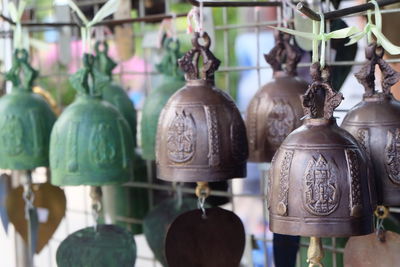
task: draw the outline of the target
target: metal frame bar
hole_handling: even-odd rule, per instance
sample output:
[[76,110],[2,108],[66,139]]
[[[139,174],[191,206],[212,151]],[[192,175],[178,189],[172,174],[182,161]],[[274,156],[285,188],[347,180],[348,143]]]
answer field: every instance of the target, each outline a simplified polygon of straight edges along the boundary
[[[335,19],[346,16],[362,12],[375,8],[374,4],[370,3],[365,3],[367,4],[362,4],[334,11],[332,11],[324,13],[324,16],[325,20],[330,20]],[[305,15],[309,18],[316,21],[320,21],[321,19],[318,13],[317,13],[308,7],[306,3],[302,1],[298,3],[296,7],[298,11],[299,11]],[[382,1],[377,1],[378,5],[381,7],[397,3],[400,3],[400,0],[380,0]]]

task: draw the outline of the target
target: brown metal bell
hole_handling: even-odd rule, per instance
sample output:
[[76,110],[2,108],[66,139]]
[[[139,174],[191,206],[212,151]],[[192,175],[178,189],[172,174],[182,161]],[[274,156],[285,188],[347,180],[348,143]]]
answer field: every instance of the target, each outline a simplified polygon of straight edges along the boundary
[[[249,140],[249,161],[258,162],[270,162],[274,154],[288,134],[301,125],[301,119],[304,115],[301,103],[301,96],[307,91],[307,82],[297,77],[297,65],[301,58],[301,53],[295,45],[289,44],[292,37],[288,34],[276,31],[276,45],[265,57],[266,61],[270,64],[273,70],[273,79],[261,88],[253,98],[248,106],[246,119],[247,133]],[[286,69],[281,67],[286,62]]]
[[313,80],[302,100],[306,118],[303,125],[288,135],[273,158],[268,185],[268,203],[271,231],[282,234],[297,235],[317,237],[340,237],[369,234],[373,231],[373,226],[374,190],[369,173],[367,156],[354,137],[344,130],[338,127],[332,112],[340,103],[343,95],[334,91],[329,82],[329,70],[325,68],[321,70],[319,63],[314,63],[311,68]]
[[[394,99],[389,88],[400,80],[400,74],[393,70],[383,59],[383,49],[373,44],[366,48],[366,56],[368,60],[366,64],[355,76],[365,89],[363,100],[350,110],[345,117],[341,126],[352,134],[362,146],[370,157],[375,173],[375,182],[377,190],[378,204],[389,206],[400,206],[400,102]],[[378,65],[382,72],[382,92],[375,92],[375,66]]]
[[[186,85],[173,95],[169,100],[161,113],[158,126],[156,146],[156,153],[157,175],[159,179],[170,181],[194,182],[205,181],[219,181],[246,176],[246,160],[248,156],[248,150],[245,126],[239,111],[231,98],[224,92],[214,86],[214,73],[219,66],[220,62],[209,50],[211,41],[206,32],[203,36],[196,32],[192,40],[193,48],[179,60],[179,65],[185,73]],[[200,74],[198,66],[200,55],[203,59],[203,64]],[[205,43],[204,45],[198,44],[201,37]]]

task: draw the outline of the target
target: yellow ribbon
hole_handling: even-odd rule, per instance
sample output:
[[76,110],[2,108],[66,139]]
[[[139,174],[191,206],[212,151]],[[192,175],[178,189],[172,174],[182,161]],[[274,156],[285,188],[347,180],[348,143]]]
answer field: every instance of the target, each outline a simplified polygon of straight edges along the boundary
[[356,43],[366,35],[367,35],[367,39],[368,43],[372,43],[372,34],[374,35],[377,41],[377,44],[382,46],[386,51],[392,55],[396,55],[400,54],[400,47],[393,44],[383,35],[382,30],[382,17],[378,3],[374,0],[369,3],[373,3],[375,7],[374,11],[375,23],[373,23],[371,18],[372,14],[371,10],[368,10],[367,14],[368,18],[368,22],[362,31],[351,36],[349,42],[345,45],[350,45]]
[[[339,30],[336,30],[325,34],[325,21],[324,16],[320,14],[321,18],[321,22],[313,21],[313,33],[298,31],[281,27],[271,27],[273,28],[290,34],[299,36],[313,41],[313,50],[312,55],[313,53],[312,59],[313,63],[320,61],[321,68],[325,67],[325,54],[326,42],[331,39],[342,39],[353,35],[359,32],[357,28],[353,26],[344,28]],[[318,46],[321,41],[321,56],[319,59],[318,52]],[[318,30],[318,25],[319,27],[319,33]]]
[[102,7],[95,15],[93,19],[89,21],[73,0],[66,0],[69,6],[77,15],[81,20],[83,24],[83,27],[81,27],[81,35],[83,46],[83,50],[85,53],[89,44],[89,52],[91,48],[90,44],[91,42],[91,36],[90,31],[93,26],[115,12],[116,12],[119,5],[119,0],[110,0],[105,3]]

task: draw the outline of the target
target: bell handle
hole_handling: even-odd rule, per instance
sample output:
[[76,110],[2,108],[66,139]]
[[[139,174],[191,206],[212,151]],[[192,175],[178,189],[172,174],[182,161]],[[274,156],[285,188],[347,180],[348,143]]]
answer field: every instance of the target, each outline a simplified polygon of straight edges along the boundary
[[324,266],[321,262],[324,256],[323,246],[322,245],[321,238],[317,237],[310,237],[310,241],[309,246],[307,252],[307,263],[309,263],[309,267],[322,267]]
[[6,79],[12,82],[14,88],[18,88],[25,91],[32,91],[33,84],[38,75],[38,71],[33,68],[29,63],[29,57],[27,49],[15,49],[13,55],[13,61],[12,68],[8,71],[6,75]]
[[365,90],[364,96],[371,96],[376,94],[375,85],[375,66],[378,65],[382,73],[382,78],[381,82],[382,88],[382,92],[386,95],[391,95],[390,88],[400,80],[400,74],[393,69],[383,58],[384,53],[384,49],[376,43],[371,43],[365,50],[365,55],[368,60],[366,64],[355,75],[359,83],[362,84]]
[[179,69],[178,62],[178,58],[181,57],[180,48],[180,43],[178,39],[174,40],[175,39],[166,37],[163,42],[163,48],[165,52],[165,54],[160,63],[156,65],[156,67],[159,72],[169,76],[182,76],[182,74]]
[[[192,41],[193,48],[186,53],[182,58],[178,60],[178,64],[185,74],[186,80],[196,80],[200,79],[208,81],[212,83],[214,82],[214,73],[218,68],[221,62],[214,55],[210,50],[211,40],[207,32],[203,32],[202,35],[198,32],[195,32]],[[200,55],[203,59],[203,63],[200,70],[199,67],[199,63]],[[202,39],[204,44],[200,43]]]
[[310,70],[313,81],[309,87],[306,92],[302,97],[302,102],[303,108],[305,115],[309,118],[315,119],[322,118],[327,120],[333,118],[333,113],[335,108],[340,105],[340,104],[343,99],[343,95],[339,92],[334,91],[331,85],[330,76],[330,69],[326,66],[322,69],[320,68],[320,64],[317,62],[311,65]]
[[102,95],[102,91],[103,87],[109,83],[109,77],[103,73],[97,70],[94,66],[95,59],[93,55],[89,54],[84,54],[83,59],[83,67],[74,74],[70,76],[69,80],[70,80],[72,86],[76,89],[79,94],[84,95],[88,95],[94,97],[99,97]]
[[96,55],[94,59],[94,65],[98,70],[106,75],[111,79],[112,75],[112,71],[117,65],[114,60],[111,59],[108,54],[109,48],[108,43],[105,41],[97,41],[95,44],[95,49]]
[[[266,62],[270,64],[272,68],[274,73],[284,70],[287,75],[293,76],[297,76],[297,66],[301,59],[302,54],[299,48],[294,44],[290,43],[292,36],[286,33],[277,30],[274,32],[275,38],[275,45],[268,54],[264,54],[264,59],[265,57]],[[285,64],[285,69],[283,69],[283,64]]]

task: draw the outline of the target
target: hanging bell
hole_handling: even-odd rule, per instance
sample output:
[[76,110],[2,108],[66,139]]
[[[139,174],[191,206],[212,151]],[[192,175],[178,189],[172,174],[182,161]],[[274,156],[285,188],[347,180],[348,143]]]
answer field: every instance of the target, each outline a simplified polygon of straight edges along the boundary
[[0,169],[29,170],[41,166],[48,166],[48,151],[49,147],[50,133],[56,118],[50,107],[42,97],[32,92],[33,82],[39,73],[31,67],[28,62],[28,52],[23,49],[16,49],[13,56],[13,66],[5,77],[13,83],[13,89],[11,93],[3,96],[0,101]]
[[95,46],[96,55],[94,61],[94,67],[100,72],[105,75],[109,79],[109,83],[103,87],[102,94],[102,99],[107,102],[111,104],[121,113],[128,123],[130,127],[132,134],[133,138],[134,146],[136,146],[136,110],[133,103],[123,88],[112,80],[112,71],[117,65],[108,55],[108,46],[107,42],[97,42]]
[[[400,103],[394,99],[389,88],[400,80],[400,74],[394,71],[383,59],[384,50],[375,44],[371,44],[366,50],[367,63],[355,76],[365,89],[363,100],[350,110],[344,119],[341,127],[350,132],[359,142],[370,157],[375,173],[378,202],[378,204],[392,206],[396,206],[400,205]],[[382,85],[382,92],[375,92],[375,67],[377,64],[380,68],[383,74]]]
[[[275,32],[276,44],[269,54],[265,54],[265,59],[271,66],[273,70],[273,80],[268,83],[261,88],[252,99],[248,107],[246,120],[247,134],[249,141],[249,161],[258,162],[270,162],[274,154],[288,134],[301,125],[300,119],[303,117],[303,111],[301,103],[301,96],[307,91],[307,82],[297,77],[296,67],[301,58],[301,52],[297,46],[290,44],[291,35],[277,31]],[[282,63],[286,63],[286,69],[282,68]]]
[[155,160],[155,146],[158,120],[162,109],[164,107],[168,100],[176,91],[184,86],[184,78],[183,73],[178,69],[177,61],[182,55],[179,50],[180,46],[178,39],[175,41],[171,38],[166,38],[163,43],[165,54],[161,62],[156,67],[158,71],[162,74],[162,80],[161,85],[150,92],[145,101],[142,112],[141,127],[142,157],[148,160]]
[[132,135],[128,123],[120,113],[110,104],[101,100],[101,94],[103,87],[109,85],[109,79],[93,68],[94,57],[86,53],[83,58],[84,67],[70,78],[71,83],[78,93],[74,102],[65,109],[55,124],[51,134],[50,153],[50,164],[52,175],[52,183],[56,185],[90,185],[97,186],[127,182],[132,175],[132,161],[134,148]]
[[[240,113],[232,99],[225,93],[214,86],[214,73],[221,62],[213,55],[209,49],[211,41],[207,33],[202,36],[196,32],[192,41],[193,48],[178,61],[181,68],[185,73],[186,85],[171,97],[164,108],[160,116],[157,133],[156,150],[157,175],[160,179],[170,181],[195,182],[202,181],[219,181],[246,176],[246,162],[248,151],[245,127]],[[203,59],[203,64],[199,74],[198,64],[201,55]],[[199,44],[199,39],[203,39],[204,45]]]
[[268,205],[270,217],[270,226],[273,233],[319,237],[342,237],[368,234],[373,231],[373,209],[375,205],[374,189],[369,171],[367,156],[354,138],[347,132],[337,126],[333,111],[340,103],[343,95],[334,91],[330,85],[329,69],[325,68],[321,70],[319,63],[314,63],[311,68],[313,82],[308,89],[302,100],[305,113],[307,117],[301,127],[290,133],[276,153],[272,161],[268,186]]

